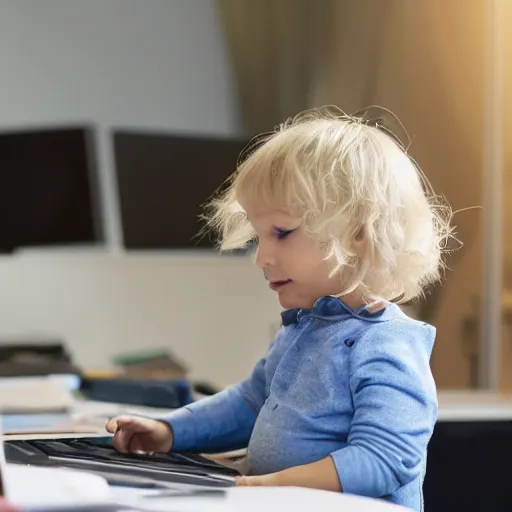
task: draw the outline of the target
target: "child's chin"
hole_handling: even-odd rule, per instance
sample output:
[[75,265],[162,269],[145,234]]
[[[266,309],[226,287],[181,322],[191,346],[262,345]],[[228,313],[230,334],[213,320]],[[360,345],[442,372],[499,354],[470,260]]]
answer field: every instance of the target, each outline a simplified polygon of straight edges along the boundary
[[294,309],[301,306],[298,306],[297,301],[290,297],[284,297],[280,295],[278,299],[281,306],[285,309]]

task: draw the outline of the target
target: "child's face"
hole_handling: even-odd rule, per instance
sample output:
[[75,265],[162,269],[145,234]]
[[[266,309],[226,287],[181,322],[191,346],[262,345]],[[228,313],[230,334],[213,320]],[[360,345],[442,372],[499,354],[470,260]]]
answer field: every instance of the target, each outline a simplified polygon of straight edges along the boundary
[[255,264],[262,269],[270,287],[277,292],[280,304],[286,309],[295,308],[311,308],[317,299],[326,295],[335,295],[341,292],[342,284],[339,278],[329,278],[329,266],[325,259],[325,250],[319,242],[314,240],[305,233],[301,224],[301,219],[284,210],[277,209],[272,210],[246,209],[246,213],[258,237],[258,247],[255,260]]

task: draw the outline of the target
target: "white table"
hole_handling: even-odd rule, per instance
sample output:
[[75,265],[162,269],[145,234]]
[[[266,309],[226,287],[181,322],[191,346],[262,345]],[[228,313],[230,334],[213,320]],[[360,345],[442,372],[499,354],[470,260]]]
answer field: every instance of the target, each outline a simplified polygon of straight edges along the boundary
[[286,511],[303,512],[404,512],[408,509],[376,500],[357,497],[331,492],[300,488],[278,488],[250,487],[248,488],[234,488],[228,490],[225,498],[187,498],[145,499],[133,498],[129,500],[133,505],[138,504],[146,510],[151,510],[165,512],[280,512]]
[[380,501],[323,491],[300,488],[275,488],[253,487],[227,489],[225,493],[206,497],[184,497],[174,496],[155,497],[158,491],[144,490],[126,487],[110,488],[104,480],[94,475],[71,470],[10,465],[4,469],[4,483],[9,501],[23,507],[70,507],[74,505],[113,503],[128,507],[137,507],[144,511],[167,512],[281,512],[285,510],[301,511],[344,512],[398,512],[408,510],[403,508]]

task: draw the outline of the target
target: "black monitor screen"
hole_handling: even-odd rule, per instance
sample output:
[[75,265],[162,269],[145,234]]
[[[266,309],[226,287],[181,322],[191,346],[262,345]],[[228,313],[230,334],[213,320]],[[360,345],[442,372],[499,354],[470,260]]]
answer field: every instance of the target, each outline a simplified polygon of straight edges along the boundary
[[3,212],[0,216],[0,251],[9,252],[22,247],[88,244],[103,240],[97,197],[97,190],[92,131],[85,128],[66,128],[62,129],[47,129],[13,132],[0,132],[0,174],[2,182],[0,189],[0,204]]
[[202,225],[200,219],[201,207],[236,168],[237,160],[247,141],[206,138],[164,134],[154,134],[117,131],[114,136],[116,168],[121,210],[124,244],[127,249],[181,249],[199,247],[213,247],[213,241],[209,236],[197,237]]

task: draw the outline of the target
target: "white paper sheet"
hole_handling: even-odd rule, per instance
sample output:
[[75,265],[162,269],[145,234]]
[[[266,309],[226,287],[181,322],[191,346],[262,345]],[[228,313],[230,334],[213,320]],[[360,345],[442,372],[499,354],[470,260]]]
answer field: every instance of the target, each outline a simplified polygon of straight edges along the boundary
[[3,477],[6,497],[13,503],[19,506],[30,507],[58,506],[62,505],[102,503],[108,502],[111,496],[109,486],[105,479],[95,475],[67,469],[45,468],[7,464]]

